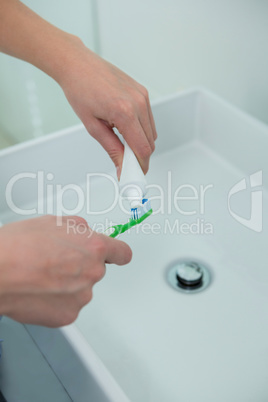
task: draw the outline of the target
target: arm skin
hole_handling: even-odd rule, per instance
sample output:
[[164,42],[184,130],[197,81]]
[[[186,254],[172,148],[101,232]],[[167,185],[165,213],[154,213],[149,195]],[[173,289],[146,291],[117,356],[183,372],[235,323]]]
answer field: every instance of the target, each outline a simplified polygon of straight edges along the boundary
[[52,77],[62,88],[70,104],[89,132],[104,148],[108,153],[119,171],[122,165],[123,151],[123,146],[111,128],[116,127],[123,136],[136,155],[144,172],[148,172],[149,164],[149,159],[155,147],[154,142],[157,136],[147,90],[116,67],[105,61],[85,46],[80,39],[55,27],[40,17],[18,0],[0,0],[0,51],[24,60],[34,65]]
[[[69,102],[89,132],[107,151],[118,170],[119,176],[123,155],[123,146],[113,131],[113,126],[118,129],[135,153],[145,174],[148,170],[150,156],[154,149],[154,142],[157,136],[146,89],[114,66],[105,61],[91,51],[76,37],[60,30],[47,22],[33,12],[18,0],[0,0],[0,51],[31,63],[52,77],[62,88]],[[126,264],[131,260],[131,250],[125,243],[91,231],[83,219],[73,216],[77,224],[86,226],[86,232],[68,233],[66,220],[60,228],[56,223],[56,217],[46,216],[6,225],[0,229],[0,313],[21,322],[54,327],[68,324],[75,320],[81,308],[92,299],[92,286],[102,278],[105,272],[105,263]]]

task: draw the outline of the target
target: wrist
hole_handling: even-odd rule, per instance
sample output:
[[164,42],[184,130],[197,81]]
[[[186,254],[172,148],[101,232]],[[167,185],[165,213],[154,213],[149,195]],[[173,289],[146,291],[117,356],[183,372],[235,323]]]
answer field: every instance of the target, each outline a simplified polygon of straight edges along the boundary
[[74,35],[58,30],[58,35],[54,38],[56,38],[53,48],[49,46],[48,51],[48,57],[44,57],[39,66],[38,67],[43,70],[46,74],[50,75],[60,86],[63,86],[63,83],[68,80],[68,77],[74,68],[77,62],[78,56],[85,47],[83,43],[79,38]]
[[65,89],[69,87],[70,83],[76,82],[80,79],[83,72],[85,70],[89,72],[90,65],[92,64],[94,58],[90,56],[96,54],[86,47],[80,38],[70,34],[63,33],[67,35],[63,39],[62,45],[59,45],[59,49],[57,57],[57,61],[53,63],[52,68],[52,72],[50,75],[61,87],[65,92]]

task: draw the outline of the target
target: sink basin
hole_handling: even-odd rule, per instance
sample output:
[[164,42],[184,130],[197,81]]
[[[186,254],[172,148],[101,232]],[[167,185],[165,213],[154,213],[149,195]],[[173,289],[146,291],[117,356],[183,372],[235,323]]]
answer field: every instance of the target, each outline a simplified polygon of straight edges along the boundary
[[[268,238],[267,192],[268,178],[268,127],[204,89],[199,88],[165,98],[152,104],[159,137],[148,175],[148,193],[154,212],[144,223],[121,236],[133,249],[133,259],[128,266],[107,266],[106,277],[94,287],[94,298],[81,312],[75,323],[65,328],[55,329],[26,325],[27,330],[42,352],[73,400],[80,402],[91,400],[121,402],[178,402],[227,402],[264,401],[268,399],[268,322],[267,318],[268,296],[267,242]],[[113,166],[99,145],[80,126],[5,150],[0,153],[0,188],[5,189],[13,176],[12,201],[6,200],[4,191],[1,192],[0,220],[4,223],[52,211],[55,215],[63,204],[67,214],[75,212],[84,217],[95,230],[102,231],[112,223],[123,223],[127,216],[116,202],[114,206],[115,192]],[[169,269],[175,261],[193,261],[207,267],[210,277],[209,285],[197,292],[182,291],[171,286],[167,280]],[[75,182],[83,190],[84,202],[78,203],[76,189],[56,193],[56,183],[65,186]],[[42,179],[44,192],[38,192],[37,177]],[[20,180],[17,175],[23,171],[32,175]],[[37,204],[38,197],[45,202]]]

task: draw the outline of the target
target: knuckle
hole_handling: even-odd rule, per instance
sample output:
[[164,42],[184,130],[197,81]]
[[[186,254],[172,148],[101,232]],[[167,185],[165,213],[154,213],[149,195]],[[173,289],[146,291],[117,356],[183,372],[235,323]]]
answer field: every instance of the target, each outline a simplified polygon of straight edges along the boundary
[[137,98],[137,102],[141,109],[142,108],[147,108],[147,100],[146,95],[145,95],[141,93],[140,92]]
[[92,239],[91,246],[94,252],[94,253],[98,260],[100,259],[103,260],[103,258],[106,252],[106,246],[102,238],[96,235],[94,239]]
[[[68,216],[66,220],[67,227],[73,228],[74,227],[83,229],[82,228],[88,229],[89,227],[87,222],[84,218],[77,216]],[[79,231],[78,232],[79,234]]]
[[76,225],[83,225],[87,227],[88,227],[88,223],[87,222],[84,218],[77,216],[75,216],[74,219],[75,219]]
[[66,310],[62,315],[60,321],[60,325],[63,326],[68,325],[72,323],[77,319],[79,310],[71,310],[66,309]]
[[90,289],[85,292],[84,293],[81,298],[81,305],[82,307],[88,304],[92,299],[93,298],[93,294],[92,289]]
[[126,99],[121,99],[117,100],[115,107],[117,115],[117,117],[126,117],[129,119],[133,117],[134,115],[134,108],[132,102]]
[[143,86],[141,84],[140,88],[140,92],[142,93],[146,100],[149,99],[149,93],[147,89]]
[[105,265],[100,264],[96,264],[91,272],[90,279],[91,277],[91,281],[93,281],[93,283],[100,281],[104,276],[105,274]]
[[143,159],[145,159],[151,156],[152,152],[152,149],[150,145],[148,144],[145,145],[141,148],[140,155]]

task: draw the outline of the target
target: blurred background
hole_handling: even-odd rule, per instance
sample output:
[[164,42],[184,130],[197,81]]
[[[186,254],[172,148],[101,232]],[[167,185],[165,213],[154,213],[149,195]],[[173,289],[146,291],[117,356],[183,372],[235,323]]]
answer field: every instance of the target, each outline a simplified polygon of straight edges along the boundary
[[[23,0],[24,3],[46,19],[60,28],[79,36],[87,46],[146,86],[149,91],[151,100],[195,86],[204,86],[268,124],[268,0],[79,0],[68,2],[64,0]],[[49,77],[34,67],[21,61],[0,53],[0,148],[47,134],[80,122],[66,100],[59,86]]]

